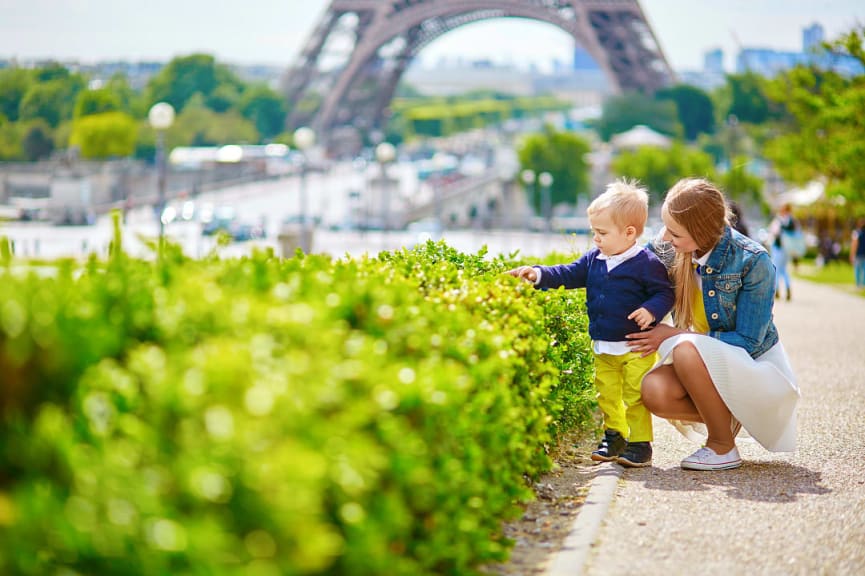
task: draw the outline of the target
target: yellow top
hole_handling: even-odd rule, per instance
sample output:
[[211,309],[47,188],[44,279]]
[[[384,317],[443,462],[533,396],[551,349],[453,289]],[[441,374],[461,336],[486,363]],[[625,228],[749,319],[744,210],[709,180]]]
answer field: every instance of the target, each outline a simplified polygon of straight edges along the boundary
[[[692,315],[692,327],[694,331],[703,334],[708,334],[709,330],[709,326],[704,304],[702,290],[698,283],[694,288],[691,299]],[[696,274],[697,263],[693,264]]]

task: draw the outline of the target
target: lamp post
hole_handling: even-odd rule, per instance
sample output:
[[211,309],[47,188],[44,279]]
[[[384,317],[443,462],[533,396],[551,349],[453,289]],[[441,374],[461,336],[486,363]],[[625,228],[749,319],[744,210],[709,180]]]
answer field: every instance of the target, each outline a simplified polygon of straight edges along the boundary
[[315,144],[316,136],[315,132],[309,127],[298,127],[293,134],[293,139],[295,147],[300,151],[302,157],[299,187],[300,205],[300,248],[304,253],[308,253],[311,249],[311,232],[308,226],[308,214],[306,185],[307,167],[307,151]]
[[526,197],[533,212],[534,206],[534,184],[536,180],[536,175],[533,169],[524,169],[520,174],[520,178],[525,186]]
[[148,112],[148,122],[157,133],[156,152],[156,159],[158,179],[157,184],[158,199],[155,208],[158,223],[160,244],[164,236],[164,223],[163,216],[166,200],[166,189],[167,167],[164,138],[165,132],[174,123],[175,111],[171,104],[164,102],[160,102],[153,105]]
[[541,187],[541,210],[543,217],[545,220],[545,231],[549,233],[551,230],[552,207],[551,202],[551,190],[550,188],[554,180],[552,175],[548,172],[542,172],[538,177],[538,181]]
[[443,231],[445,227],[443,220],[443,178],[446,170],[449,164],[448,156],[443,152],[437,152],[432,156],[433,168],[435,173],[434,202],[434,208],[435,220],[439,231]]
[[382,142],[375,147],[375,157],[380,166],[381,186],[382,193],[383,227],[386,232],[390,231],[390,188],[387,171],[387,165],[395,159],[396,153],[395,147],[390,142]]

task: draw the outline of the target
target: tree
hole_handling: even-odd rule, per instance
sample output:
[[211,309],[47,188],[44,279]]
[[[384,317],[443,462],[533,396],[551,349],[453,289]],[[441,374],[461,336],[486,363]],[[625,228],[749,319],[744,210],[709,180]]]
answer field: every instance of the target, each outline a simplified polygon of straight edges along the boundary
[[31,122],[25,127],[22,146],[26,161],[36,161],[48,157],[54,149],[54,144],[51,129],[44,120],[38,119]]
[[767,95],[768,80],[762,76],[752,72],[736,75],[728,75],[726,85],[722,91],[722,99],[728,103],[725,117],[734,117],[738,123],[761,124],[783,115],[783,109],[770,101]]
[[59,63],[55,62],[53,62],[36,69],[34,72],[36,82],[62,81],[61,82],[71,79],[73,75],[66,67]]
[[730,198],[736,200],[758,205],[764,206],[765,202],[762,195],[763,183],[763,179],[749,172],[748,170],[749,160],[745,157],[737,157],[733,159],[730,167],[725,173],[720,176],[720,184]]
[[146,116],[149,109],[142,93],[133,89],[129,84],[128,78],[122,72],[116,72],[106,83],[104,87],[112,93],[118,100],[120,105],[119,109],[128,113],[134,117],[142,118]]
[[635,179],[647,187],[654,202],[660,204],[669,188],[680,179],[686,177],[702,177],[713,179],[715,173],[712,158],[709,154],[677,143],[667,149],[646,146],[633,151],[623,152],[613,160],[611,168],[617,176]]
[[180,113],[195,94],[201,94],[206,100],[213,95],[215,103],[225,96],[225,91],[233,87],[238,94],[244,89],[243,83],[227,66],[217,63],[212,55],[204,54],[195,54],[188,56],[175,58],[148,83],[149,102],[152,104],[161,101],[170,103]]
[[5,123],[0,122],[0,160],[8,161],[24,159],[24,155],[21,140],[20,128],[18,123],[7,122]]
[[600,136],[604,141],[608,141],[614,135],[628,130],[637,125],[642,124],[650,127],[659,132],[673,136],[679,136],[683,130],[678,120],[678,113],[674,102],[667,100],[659,100],[640,94],[633,93],[610,98],[604,102],[601,118],[597,122],[596,127]]
[[70,144],[78,146],[83,158],[99,159],[130,156],[135,149],[138,129],[136,121],[126,113],[114,111],[80,117],[74,121]]
[[682,84],[657,92],[655,97],[659,100],[670,100],[675,102],[679,120],[684,130],[684,137],[692,142],[702,133],[710,134],[714,132],[715,126],[715,114],[713,102],[707,93],[696,87]]
[[51,127],[56,127],[64,117],[64,109],[66,105],[65,98],[66,93],[62,85],[58,82],[49,82],[31,85],[22,99],[19,110],[19,120],[44,119]]
[[77,95],[84,86],[83,79],[70,77],[65,79],[56,79],[30,85],[21,101],[19,111],[19,120],[43,119],[53,128],[58,126],[61,121],[71,118],[73,109],[73,104]]
[[91,90],[84,90],[79,94],[75,104],[74,115],[76,119],[84,116],[121,110],[121,103],[119,97],[112,90],[105,88]]
[[257,85],[245,91],[239,103],[238,107],[242,115],[253,123],[263,138],[271,138],[282,132],[285,127],[286,111],[284,99],[278,94],[265,85]]
[[220,84],[206,97],[206,103],[207,107],[216,112],[223,113],[236,106],[240,99],[241,90],[237,86],[230,84]]
[[[780,76],[769,85],[770,98],[786,106],[790,116],[777,123],[778,136],[767,144],[765,151],[784,179],[799,183],[819,177],[827,179],[827,193],[840,195],[857,204],[865,204],[865,142],[862,137],[865,132],[865,73],[846,78],[833,71],[815,68],[798,67]],[[865,25],[848,33],[826,47],[833,52],[856,58],[865,68]]]
[[9,121],[14,122],[18,120],[21,101],[33,82],[33,78],[30,71],[17,68],[0,70],[0,114],[6,117]]
[[199,95],[189,101],[186,107],[177,117],[174,124],[168,131],[166,137],[170,147],[181,145],[202,146],[258,142],[258,134],[252,123],[242,117],[238,113],[233,111],[223,114],[218,114],[204,105],[202,97]]
[[[589,169],[586,157],[591,148],[587,141],[569,132],[559,132],[547,124],[543,133],[532,135],[525,139],[518,152],[521,170],[528,169],[532,170],[537,174],[548,172],[553,176],[553,183],[550,189],[553,206],[560,203],[575,204],[580,195],[589,195]],[[535,207],[540,212],[539,184],[536,179],[534,192],[532,196]]]

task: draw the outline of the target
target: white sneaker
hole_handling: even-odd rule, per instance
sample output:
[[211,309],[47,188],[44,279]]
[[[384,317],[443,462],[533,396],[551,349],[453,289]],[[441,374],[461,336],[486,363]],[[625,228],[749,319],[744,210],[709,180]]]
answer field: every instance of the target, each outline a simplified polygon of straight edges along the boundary
[[725,454],[719,455],[711,449],[707,447],[702,447],[691,455],[680,462],[683,469],[698,470],[723,470],[737,468],[743,464],[735,445],[732,450]]

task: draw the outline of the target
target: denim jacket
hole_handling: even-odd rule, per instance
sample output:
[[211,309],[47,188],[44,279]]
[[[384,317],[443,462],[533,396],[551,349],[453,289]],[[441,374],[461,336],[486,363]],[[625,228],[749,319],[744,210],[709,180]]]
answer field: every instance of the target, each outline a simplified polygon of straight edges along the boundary
[[[703,299],[711,337],[746,350],[752,358],[757,358],[777,343],[779,339],[773,319],[775,280],[775,269],[764,247],[728,226],[714,248],[701,272]],[[668,268],[673,264],[673,252],[669,246],[656,243],[649,245]]]

